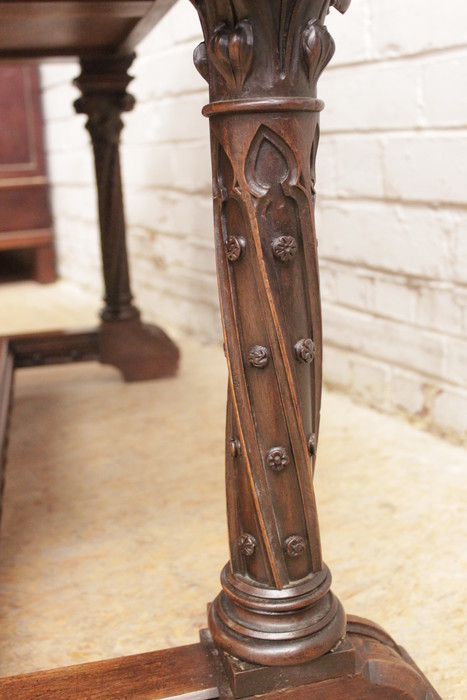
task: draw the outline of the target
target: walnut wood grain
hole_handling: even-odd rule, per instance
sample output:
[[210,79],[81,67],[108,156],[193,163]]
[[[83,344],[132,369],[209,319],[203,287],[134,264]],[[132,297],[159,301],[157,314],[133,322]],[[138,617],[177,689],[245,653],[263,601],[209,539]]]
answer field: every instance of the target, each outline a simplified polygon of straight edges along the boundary
[[[205,643],[115,659],[0,679],[0,700],[123,700],[230,700],[234,697],[214,647]],[[261,676],[257,674],[253,685],[254,695],[241,693],[235,696],[250,700],[257,698],[268,700],[368,700],[442,700],[404,650],[397,646],[383,630],[364,619],[350,618],[348,624],[348,644],[352,647],[355,657],[355,671],[336,678],[330,671],[330,679],[312,681],[304,674],[303,682],[293,678],[294,670],[284,669],[285,686],[281,690],[265,689]],[[319,676],[324,660],[317,660],[315,673]],[[298,666],[296,673],[298,679],[300,671]]]
[[175,3],[175,0],[84,0],[0,0],[0,57],[9,59],[29,57],[80,56],[104,57],[121,53],[126,55],[132,52],[141,40]]
[[175,700],[210,700],[218,697],[216,676],[211,658],[199,644],[171,649],[42,672],[0,679],[0,700],[161,700],[165,698]]

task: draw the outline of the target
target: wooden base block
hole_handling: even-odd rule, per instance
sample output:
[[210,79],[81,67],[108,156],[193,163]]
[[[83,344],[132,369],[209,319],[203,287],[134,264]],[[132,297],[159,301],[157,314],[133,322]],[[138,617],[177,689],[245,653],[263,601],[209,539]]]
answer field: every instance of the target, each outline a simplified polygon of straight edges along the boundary
[[112,365],[118,368],[126,381],[135,381],[153,379],[174,376],[178,368],[179,356],[178,349],[168,336],[158,327],[142,323],[138,315],[125,319],[108,321],[103,319],[99,332],[99,343],[100,359],[102,363]]
[[[348,639],[344,639],[335,651],[325,654],[317,660],[311,662],[293,666],[259,666],[236,658],[222,651],[216,652],[216,656],[221,662],[234,698],[245,698],[259,692],[263,694],[285,687],[297,687],[317,682],[354,674],[356,669],[355,651]],[[212,654],[214,647],[209,630],[202,630],[200,636],[201,642]]]
[[204,630],[201,634],[201,643],[212,658],[217,670],[219,695],[220,700],[252,700],[257,697],[266,700],[442,700],[406,652],[396,644],[384,630],[373,623],[358,617],[349,617],[346,637],[337,649],[312,662],[292,667],[265,667],[255,666],[231,657],[213,646],[209,633]]

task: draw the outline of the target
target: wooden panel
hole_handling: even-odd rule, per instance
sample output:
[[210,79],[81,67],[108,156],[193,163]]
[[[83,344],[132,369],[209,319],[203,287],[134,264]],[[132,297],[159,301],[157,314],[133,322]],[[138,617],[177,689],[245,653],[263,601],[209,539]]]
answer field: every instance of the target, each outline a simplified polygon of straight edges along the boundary
[[69,55],[93,55],[109,51],[116,52],[120,46],[125,46],[125,51],[132,51],[136,45],[168,9],[174,4],[175,0],[160,0],[156,3],[146,0],[112,0],[93,2],[76,0],[68,2],[61,0],[44,2],[29,0],[11,3],[3,0],[0,4],[0,56],[11,57]]
[[52,225],[48,197],[42,136],[42,122],[38,68],[33,63],[0,65],[0,251],[24,251],[24,254],[1,258],[1,273],[8,276],[15,271],[23,275],[29,268],[29,276],[43,283],[52,282],[55,278]]
[[50,228],[51,221],[48,200],[47,191],[44,186],[35,187],[9,188],[1,188],[1,180],[0,182],[0,232],[18,231],[30,229],[38,229]]
[[0,187],[3,180],[18,177],[32,177],[44,173],[44,157],[42,145],[41,120],[38,77],[37,70],[34,66],[2,65],[0,80]]
[[160,700],[164,698],[184,698],[191,700],[207,700],[218,698],[217,685],[215,678],[215,671],[208,655],[199,644],[172,649],[43,672],[0,679],[0,700],[80,700]]

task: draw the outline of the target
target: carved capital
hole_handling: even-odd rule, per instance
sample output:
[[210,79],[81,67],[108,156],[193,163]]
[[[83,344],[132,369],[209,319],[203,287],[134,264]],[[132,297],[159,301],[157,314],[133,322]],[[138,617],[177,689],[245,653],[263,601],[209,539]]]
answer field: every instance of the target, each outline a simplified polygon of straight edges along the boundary
[[[322,71],[333,55],[334,44],[324,25],[324,20],[329,8],[329,0],[270,0],[266,2],[245,3],[240,0],[229,0],[207,3],[202,0],[192,0],[200,15],[205,37],[205,41],[196,48],[194,54],[195,64],[201,74],[209,83],[212,102],[235,98],[267,98],[273,93],[277,96],[314,96],[316,92],[316,83]],[[333,4],[341,11],[346,10],[351,0],[334,0]]]
[[120,114],[133,108],[135,99],[125,90],[132,79],[127,72],[134,58],[132,54],[124,57],[101,59],[81,59],[81,73],[74,83],[80,90],[82,95],[74,104],[76,111],[88,115],[86,126],[91,136],[94,157],[99,209],[99,219],[105,288],[105,306],[101,313],[102,320],[110,321],[134,318],[138,315],[137,309],[132,305],[125,235],[125,222],[122,195],[119,148],[120,135],[123,125]]
[[81,60],[81,75],[73,81],[83,95],[74,102],[75,112],[87,114],[88,118],[86,125],[93,141],[104,141],[114,144],[118,144],[123,124],[121,117],[122,112],[129,111],[134,107],[135,99],[125,90],[133,78],[126,73],[134,59],[134,54],[120,58],[95,61],[87,60]]

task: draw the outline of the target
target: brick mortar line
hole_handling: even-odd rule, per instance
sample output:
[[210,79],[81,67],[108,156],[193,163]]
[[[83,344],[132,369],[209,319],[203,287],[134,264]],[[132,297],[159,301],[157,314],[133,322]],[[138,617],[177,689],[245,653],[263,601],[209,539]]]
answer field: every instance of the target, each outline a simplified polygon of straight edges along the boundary
[[324,141],[327,137],[334,136],[347,136],[349,137],[357,135],[359,137],[363,135],[370,137],[376,135],[392,136],[399,137],[404,134],[408,137],[420,137],[420,142],[425,137],[435,137],[439,135],[444,136],[451,133],[467,136],[467,123],[460,125],[435,126],[425,125],[416,125],[413,127],[399,127],[389,128],[377,126],[365,129],[354,128],[344,129],[326,129],[324,126],[321,132],[321,137]]
[[[461,43],[442,47],[421,50],[413,53],[405,53],[360,59],[344,63],[331,63],[327,69],[327,73],[334,73],[340,70],[354,69],[356,67],[366,66],[370,67],[380,65],[384,63],[395,64],[400,63],[402,67],[408,62],[415,62],[422,58],[431,57],[439,57],[440,55],[453,56],[463,55],[467,56],[467,49],[465,43]],[[371,29],[369,34],[373,35]]]
[[391,361],[385,361],[368,354],[364,351],[358,352],[344,345],[341,345],[324,337],[323,348],[323,355],[325,360],[326,354],[326,347],[341,350],[344,354],[353,356],[355,358],[360,360],[363,358],[370,361],[370,363],[377,364],[390,370],[394,368],[404,371],[416,377],[424,378],[433,382],[438,386],[456,390],[456,392],[467,398],[467,387],[455,383],[445,378],[420,370],[416,372],[413,367],[401,363],[395,358]]
[[[407,199],[393,198],[389,196],[379,197],[368,195],[337,195],[329,195],[321,191],[318,196],[317,203],[317,209],[319,209],[321,202],[329,202],[336,204],[344,202],[367,203],[379,203],[404,206],[412,208],[422,208],[429,211],[450,210],[458,210],[462,211],[467,209],[467,199],[465,203],[451,202],[435,199],[419,200],[421,199]],[[319,189],[319,179],[317,182]]]
[[379,311],[367,310],[360,308],[348,303],[333,300],[323,295],[323,310],[328,306],[333,308],[344,309],[365,316],[371,320],[376,319],[382,321],[391,323],[405,328],[417,330],[429,334],[438,339],[448,339],[459,340],[465,342],[467,347],[467,341],[465,333],[455,333],[443,330],[437,330],[425,325],[421,325],[416,320],[410,321],[385,315]]
[[400,280],[405,280],[406,284],[401,284],[401,286],[409,287],[412,280],[423,283],[429,282],[436,284],[450,284],[455,287],[459,287],[462,292],[467,291],[467,282],[465,282],[449,279],[443,277],[437,278],[430,276],[415,275],[410,273],[401,273],[400,271],[392,273],[386,268],[382,268],[375,266],[367,266],[352,261],[344,262],[342,260],[326,256],[320,256],[320,268],[324,262],[326,262],[334,264],[347,271],[354,270],[368,272],[366,271],[377,273],[388,280],[394,277],[398,276]]

